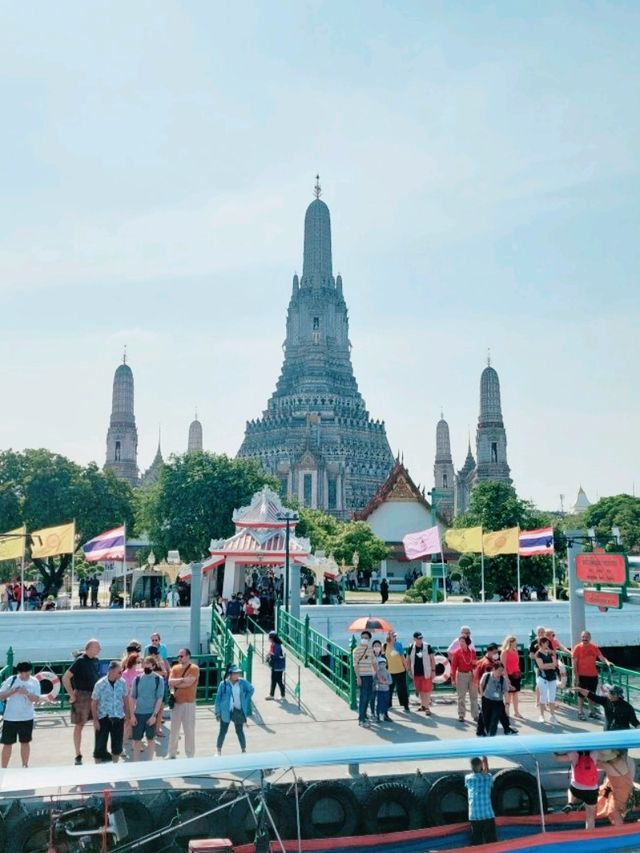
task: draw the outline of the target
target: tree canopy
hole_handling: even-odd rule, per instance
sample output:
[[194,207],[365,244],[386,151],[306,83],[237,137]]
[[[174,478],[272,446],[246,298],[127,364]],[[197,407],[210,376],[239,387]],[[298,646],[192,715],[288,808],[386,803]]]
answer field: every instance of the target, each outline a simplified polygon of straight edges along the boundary
[[[513,485],[500,482],[483,482],[476,485],[471,494],[468,511],[455,519],[454,527],[468,527],[481,526],[487,532],[518,526],[523,530],[540,528],[551,525],[550,516],[536,509],[529,501],[519,499]],[[485,595],[489,597],[503,588],[517,588],[517,555],[502,555],[485,559]],[[521,558],[521,583],[534,587],[551,582],[552,562],[550,557],[537,556]],[[460,559],[460,567],[464,572],[471,594],[478,598],[480,591],[480,557],[476,555],[463,555]]]
[[584,513],[583,524],[585,528],[594,527],[597,537],[606,540],[611,539],[611,527],[619,527],[622,545],[626,550],[637,549],[640,545],[640,498],[624,494],[619,495],[601,498],[597,503],[589,507]]
[[[84,468],[63,456],[43,449],[30,449],[23,452],[5,451],[0,454],[0,533],[26,523],[28,532],[45,527],[60,525],[75,519],[77,539],[81,543],[110,527],[125,522],[131,530],[134,522],[132,490],[126,482],[118,479],[110,472],[101,472],[93,462]],[[33,561],[43,579],[47,593],[56,593],[71,562],[70,554],[61,557]]]
[[163,467],[157,485],[137,496],[139,526],[148,531],[156,554],[164,557],[170,549],[178,549],[183,560],[199,560],[207,554],[211,538],[229,537],[234,531],[232,515],[234,509],[248,504],[254,493],[266,485],[277,491],[278,483],[262,471],[254,460],[236,459],[207,452],[198,452],[171,458]]
[[379,562],[388,556],[389,550],[385,543],[374,534],[369,524],[363,521],[342,522],[321,510],[294,505],[300,518],[296,531],[298,535],[310,538],[312,550],[323,550],[327,556],[332,553],[338,563],[343,561],[351,566],[354,553],[358,553],[360,569],[369,570],[377,566]]

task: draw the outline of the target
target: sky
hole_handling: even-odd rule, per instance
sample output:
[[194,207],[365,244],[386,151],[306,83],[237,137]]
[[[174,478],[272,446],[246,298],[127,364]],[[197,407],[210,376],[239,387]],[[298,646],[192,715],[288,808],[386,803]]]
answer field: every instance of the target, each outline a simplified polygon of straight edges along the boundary
[[393,452],[400,451],[415,482],[432,487],[436,424],[442,408],[450,426],[454,464],[461,467],[478,419],[480,375],[489,351],[500,378],[510,466],[518,494],[547,510],[571,506],[581,483],[590,499],[640,488],[640,413],[638,404],[640,221],[640,4],[633,2],[300,2],[210,2],[13,3],[0,1],[0,196],[0,448],[46,447],[84,463],[103,464],[113,376],[125,346],[135,378],[140,467],[151,465],[161,428],[163,455],[185,452],[189,422],[198,409],[206,449],[236,455],[247,420],[260,416],[279,376],[292,274],[301,271],[304,213],[318,172],[332,218],[334,273],[343,275],[356,377],[372,417],[384,419]]

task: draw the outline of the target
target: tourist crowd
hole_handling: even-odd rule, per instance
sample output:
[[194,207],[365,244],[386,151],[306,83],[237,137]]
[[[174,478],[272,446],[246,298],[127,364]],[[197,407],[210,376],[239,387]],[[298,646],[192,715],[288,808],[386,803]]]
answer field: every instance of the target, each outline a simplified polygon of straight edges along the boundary
[[[447,649],[447,664],[450,668],[451,682],[456,689],[458,720],[464,724],[467,713],[475,723],[478,736],[495,736],[500,725],[505,735],[516,735],[517,720],[522,720],[519,701],[525,666],[515,635],[508,634],[501,644],[494,642],[488,644],[480,656],[472,639],[470,626],[463,626]],[[605,693],[599,691],[598,663],[612,667],[588,632],[583,630],[580,642],[570,649],[563,645],[552,628],[539,626],[527,652],[534,674],[537,721],[542,724],[560,724],[555,712],[558,685],[566,686],[567,670],[562,654],[572,661],[573,687],[577,695],[577,717],[585,720],[585,699],[589,708],[589,717],[600,718],[599,707],[604,708],[606,729],[620,729],[639,726],[633,707],[625,700],[621,687],[614,686]],[[384,641],[372,640],[372,632],[365,630],[360,633],[360,643],[353,649],[352,656],[359,693],[358,722],[368,728],[372,722],[391,722],[388,712],[395,692],[399,705],[409,713],[409,679],[419,700],[418,711],[432,716],[432,695],[436,673],[436,660],[433,647],[424,641],[422,632],[414,631],[411,645],[406,649],[392,630]]]

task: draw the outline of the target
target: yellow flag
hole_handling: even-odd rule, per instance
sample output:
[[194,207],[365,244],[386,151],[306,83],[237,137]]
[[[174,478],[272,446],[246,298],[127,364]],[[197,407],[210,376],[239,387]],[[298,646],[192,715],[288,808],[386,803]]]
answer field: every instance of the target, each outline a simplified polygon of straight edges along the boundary
[[482,526],[470,528],[454,528],[446,531],[444,539],[446,544],[452,549],[461,553],[480,553],[482,550]]
[[495,532],[485,533],[483,537],[483,548],[485,556],[494,556],[504,554],[517,554],[519,550],[519,527],[515,527]]
[[75,549],[75,523],[68,524],[47,528],[32,532],[31,537],[33,542],[31,552],[32,558],[41,558],[66,554],[71,554]]
[[9,531],[5,534],[0,534],[0,560],[20,559],[23,555],[25,546],[26,526]]

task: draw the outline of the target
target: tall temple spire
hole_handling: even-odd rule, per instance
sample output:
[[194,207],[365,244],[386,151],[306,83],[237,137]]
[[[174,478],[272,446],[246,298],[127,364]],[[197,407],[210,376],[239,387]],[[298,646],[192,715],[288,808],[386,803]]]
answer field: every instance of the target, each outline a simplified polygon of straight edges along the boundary
[[365,506],[393,467],[393,458],[387,439],[384,423],[371,419],[358,388],[351,361],[348,313],[340,277],[334,281],[332,269],[330,209],[320,197],[321,187],[317,176],[313,200],[306,210],[304,228],[304,252],[302,278],[294,277],[287,317],[283,364],[276,388],[261,418],[247,423],[244,440],[238,453],[239,457],[256,459],[265,471],[278,478],[283,496],[295,497],[301,504],[335,513],[343,517]]
[[510,470],[507,460],[507,442],[501,407],[500,383],[496,370],[488,364],[481,374],[480,387],[480,411],[476,436],[477,466],[476,481],[501,481],[511,483]]
[[195,418],[189,426],[187,454],[203,451],[203,433],[202,426],[198,418],[197,409],[195,413]]
[[142,477],[141,484],[143,488],[146,488],[154,485],[159,481],[164,462],[161,449],[161,427],[159,424],[158,433],[158,444],[156,454],[150,466],[145,472]]
[[314,191],[315,198],[307,208],[304,226],[304,243],[302,285],[317,288],[324,286],[334,286],[332,269],[331,229],[329,208],[320,198],[321,190],[319,182],[319,176],[317,176]]
[[112,407],[109,428],[107,432],[105,470],[111,470],[120,478],[135,486],[139,481],[137,462],[137,452],[138,438],[134,410],[134,380],[132,370],[126,362],[126,347],[122,362],[117,368],[114,375],[112,394]]
[[455,473],[451,454],[449,426],[441,411],[441,418],[437,424],[436,431],[436,452],[434,466],[434,487],[440,493],[437,506],[438,514],[450,521],[453,517],[454,503]]

